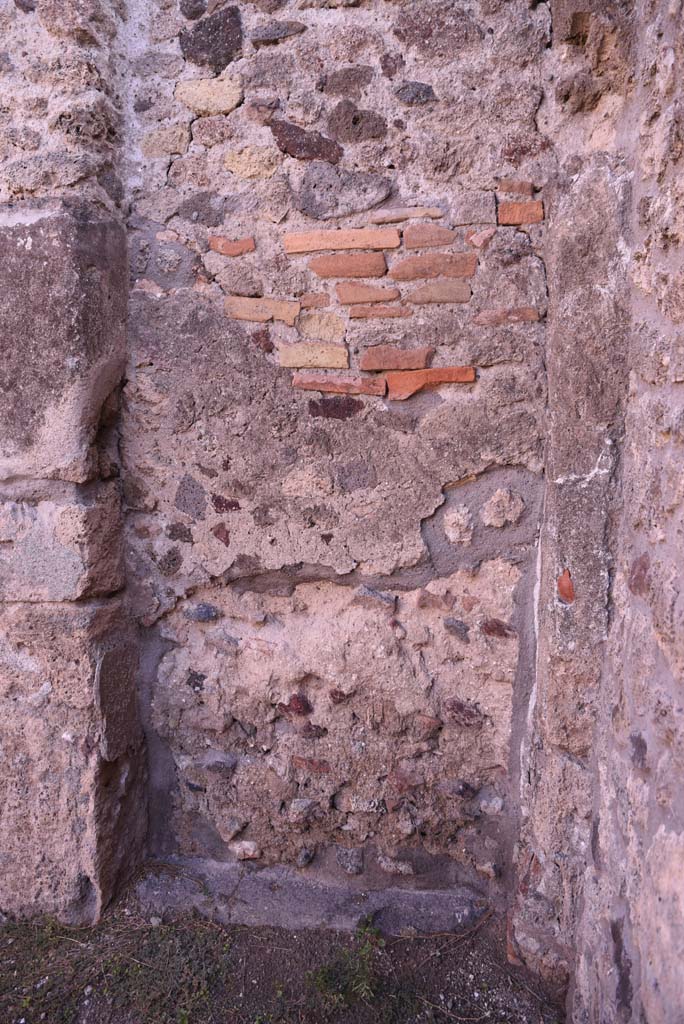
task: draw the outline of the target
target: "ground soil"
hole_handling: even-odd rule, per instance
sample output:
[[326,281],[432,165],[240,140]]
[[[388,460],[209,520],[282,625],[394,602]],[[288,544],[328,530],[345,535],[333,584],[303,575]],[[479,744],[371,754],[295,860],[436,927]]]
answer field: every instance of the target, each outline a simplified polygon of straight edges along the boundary
[[294,1024],[444,1024],[450,1021],[487,1022],[491,1024],[560,1024],[562,1017],[533,980],[505,962],[501,923],[491,917],[472,934],[401,938],[383,937],[371,927],[361,927],[355,934],[315,931],[289,931],[267,928],[226,927],[191,915],[162,920],[145,915],[132,894],[110,909],[95,929],[71,929],[49,920],[4,923],[0,931],[0,1021],[4,1024]]

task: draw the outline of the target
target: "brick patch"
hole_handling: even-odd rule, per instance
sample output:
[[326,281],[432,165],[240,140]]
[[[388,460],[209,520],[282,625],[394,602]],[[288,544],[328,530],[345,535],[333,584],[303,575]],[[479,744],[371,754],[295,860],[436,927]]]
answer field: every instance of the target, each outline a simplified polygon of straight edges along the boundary
[[226,314],[234,319],[255,322],[268,322],[272,320],[279,320],[293,327],[300,310],[300,303],[296,301],[283,300],[268,298],[246,298],[235,296],[230,296],[225,299],[224,307]]
[[283,242],[286,253],[295,254],[329,250],[370,249],[380,250],[398,248],[400,244],[400,236],[398,230],[391,228],[377,228],[373,229],[325,230],[300,233],[291,233],[283,235]]
[[359,305],[350,307],[349,314],[350,318],[359,319],[382,318],[386,319],[391,318],[405,318],[413,315],[413,311],[408,307],[401,305],[388,306],[382,305]]
[[510,193],[529,196],[534,196],[535,189],[532,182],[515,179],[503,178],[497,182],[497,190],[506,193]]
[[511,226],[537,223],[543,221],[544,217],[543,203],[540,199],[531,201],[508,201],[500,202],[498,206],[498,224],[503,225],[511,225]]
[[398,208],[390,209],[376,211],[369,216],[369,222],[375,224],[383,224],[394,223],[415,218],[429,218],[436,219],[443,216],[443,211],[435,207],[402,207]]
[[432,282],[414,290],[406,296],[408,302],[419,305],[437,303],[464,303],[469,301],[471,296],[471,289],[467,282],[460,280],[445,280]]
[[392,370],[416,370],[426,368],[435,349],[429,347],[404,350],[391,345],[380,345],[367,350],[362,354],[359,364],[361,369],[369,371]]
[[304,373],[294,373],[292,380],[293,387],[301,389],[340,394],[363,394],[377,396],[384,396],[386,389],[386,382],[384,377],[371,377],[351,376],[343,377],[336,375],[331,375]]
[[296,368],[331,368],[335,369],[348,367],[349,357],[346,346],[332,343],[300,342],[278,347],[279,360],[281,367]]
[[340,302],[347,305],[363,303],[388,302],[401,296],[398,288],[388,288],[376,287],[350,282],[341,282],[336,287],[337,298]]
[[452,244],[458,237],[457,232],[439,225],[427,224],[415,224],[407,227],[403,233],[404,246],[408,249],[415,249]]
[[415,255],[394,263],[389,272],[391,278],[398,281],[407,281],[440,277],[464,278],[474,276],[478,262],[478,253],[436,254]]
[[345,253],[315,257],[309,261],[308,268],[321,278],[372,278],[384,276],[387,271],[386,259],[382,252],[373,252],[371,253],[358,253],[351,254]]
[[225,256],[235,257],[256,251],[256,246],[255,241],[253,237],[248,237],[236,240],[231,240],[221,236],[209,236],[209,245],[211,250]]
[[422,389],[452,383],[473,383],[476,377],[475,368],[471,366],[457,366],[409,371],[389,372],[386,376],[388,388],[388,399],[398,401],[407,399]]

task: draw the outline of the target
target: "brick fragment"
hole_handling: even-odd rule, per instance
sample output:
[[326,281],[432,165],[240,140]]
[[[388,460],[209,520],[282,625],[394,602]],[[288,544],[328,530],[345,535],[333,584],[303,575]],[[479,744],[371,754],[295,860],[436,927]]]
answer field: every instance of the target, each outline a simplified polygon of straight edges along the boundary
[[399,207],[401,208],[385,209],[376,211],[369,215],[369,219],[370,223],[377,224],[387,224],[394,223],[415,218],[427,218],[436,219],[440,218],[444,215],[442,209],[435,207]]
[[344,339],[346,328],[346,322],[340,317],[333,313],[308,312],[300,316],[297,324],[300,334],[305,338],[321,342],[340,342]]
[[404,350],[391,345],[380,345],[366,350],[361,357],[359,365],[362,370],[370,371],[391,370],[414,370],[426,368],[435,349],[429,347]]
[[209,245],[211,250],[225,256],[236,257],[256,250],[256,245],[253,237],[246,237],[241,239],[233,240],[220,236],[209,236]]
[[317,308],[323,308],[329,306],[329,297],[326,293],[306,292],[301,295],[299,300],[302,309]]
[[299,372],[293,375],[292,383],[295,388],[329,393],[344,394],[362,394],[378,396],[384,396],[386,389],[386,383],[384,377],[376,377],[346,376],[304,373]]
[[500,202],[498,206],[498,224],[503,225],[519,225],[537,223],[544,220],[543,204],[541,200],[531,201],[510,201]]
[[349,360],[348,351],[345,345],[329,343],[309,343],[302,342],[282,346],[278,349],[280,366],[291,368],[319,368],[344,369],[348,367]]
[[432,282],[414,290],[406,297],[409,302],[418,305],[437,303],[463,303],[468,302],[471,296],[470,286],[467,282],[459,280],[445,280]]
[[330,764],[327,760],[315,758],[309,758],[297,755],[293,755],[292,764],[295,769],[306,771],[313,774],[326,774],[330,772]]
[[340,302],[346,305],[391,301],[400,297],[400,292],[398,288],[386,288],[376,287],[350,282],[341,282],[336,287],[337,296]]
[[511,324],[529,322],[537,322],[539,319],[539,313],[534,307],[516,307],[508,309],[502,309],[482,310],[474,319],[474,323],[481,326],[500,326],[506,324]]
[[479,249],[484,250],[495,235],[497,230],[493,227],[477,231],[469,230],[466,234],[466,241],[474,247]]
[[460,278],[472,277],[477,269],[478,259],[477,253],[435,254],[415,255],[404,259],[394,264],[389,271],[389,275],[393,280],[404,281],[441,277]]
[[298,301],[283,300],[268,298],[250,298],[235,296],[230,296],[225,299],[224,307],[227,315],[234,319],[264,323],[273,320],[279,320],[293,327],[300,310],[300,305]]
[[368,319],[373,318],[405,318],[413,315],[413,311],[408,307],[401,305],[388,306],[379,304],[377,305],[360,305],[352,306],[349,311],[350,318]]
[[410,249],[424,248],[451,244],[457,237],[457,231],[438,225],[426,224],[414,224],[405,228],[403,234],[405,248]]
[[522,195],[533,196],[535,191],[534,184],[528,181],[506,178],[498,179],[497,186],[497,190],[501,192],[517,194]]
[[331,250],[368,249],[380,250],[398,248],[400,244],[399,232],[393,228],[375,228],[367,229],[320,230],[309,232],[285,234],[283,240],[286,253],[293,254]]
[[386,376],[388,388],[388,399],[398,401],[407,399],[422,389],[452,383],[471,383],[475,381],[475,368],[471,366],[456,366],[408,371],[389,372]]
[[567,605],[574,603],[575,597],[575,591],[570,571],[566,568],[557,580],[557,587],[560,600]]
[[321,278],[372,278],[385,276],[387,269],[386,259],[383,252],[373,252],[369,253],[345,253],[321,256],[315,257],[309,261],[308,268]]

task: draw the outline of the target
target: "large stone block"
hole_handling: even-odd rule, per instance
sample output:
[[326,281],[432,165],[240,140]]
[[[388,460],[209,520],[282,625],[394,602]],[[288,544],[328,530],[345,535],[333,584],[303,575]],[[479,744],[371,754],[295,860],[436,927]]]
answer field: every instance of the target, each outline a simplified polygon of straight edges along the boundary
[[79,482],[95,477],[97,468],[94,445],[103,402],[117,385],[122,372],[125,348],[124,329],[126,305],[126,245],[122,228],[112,220],[100,218],[89,207],[60,204],[16,205],[0,207],[0,335],[3,339],[3,356],[0,368],[0,480],[18,476],[56,478]]
[[137,721],[135,685],[137,663],[134,638],[118,600],[78,606],[51,604],[0,606],[0,777],[0,910],[14,914],[50,913],[72,923],[93,923],[118,885],[138,864],[144,838],[146,815],[143,791],[142,740]]

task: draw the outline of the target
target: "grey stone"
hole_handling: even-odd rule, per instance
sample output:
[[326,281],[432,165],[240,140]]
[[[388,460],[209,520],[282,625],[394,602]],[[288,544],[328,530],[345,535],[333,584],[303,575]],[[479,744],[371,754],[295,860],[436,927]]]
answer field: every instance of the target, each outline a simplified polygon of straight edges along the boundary
[[298,188],[291,183],[294,199],[294,204],[297,209],[317,220],[327,220],[370,209],[378,205],[390,195],[392,190],[392,182],[390,178],[367,172],[351,171],[344,168],[336,168],[316,160],[306,171]]

